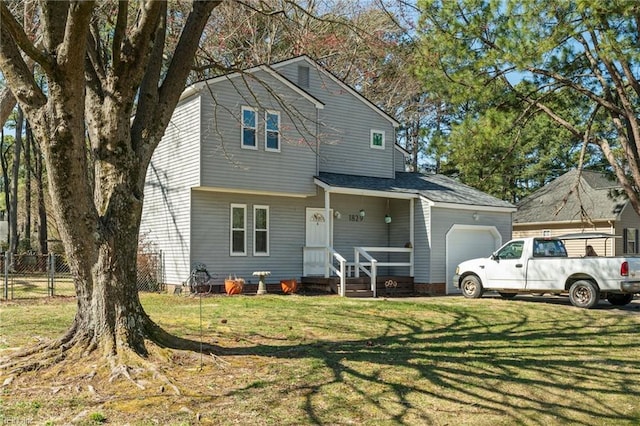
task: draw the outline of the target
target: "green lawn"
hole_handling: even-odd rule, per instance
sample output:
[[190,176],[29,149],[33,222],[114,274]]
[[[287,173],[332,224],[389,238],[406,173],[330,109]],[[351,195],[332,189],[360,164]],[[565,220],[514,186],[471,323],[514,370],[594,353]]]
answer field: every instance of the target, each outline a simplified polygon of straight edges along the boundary
[[[639,425],[640,419],[640,312],[636,304],[616,309],[605,303],[593,310],[574,309],[566,300],[518,298],[510,300],[488,297],[471,301],[458,296],[397,300],[357,300],[328,296],[222,296],[199,298],[142,293],[143,306],[156,322],[177,335],[221,346],[219,357],[189,353],[175,353],[165,367],[182,393],[173,397],[156,389],[116,396],[82,391],[56,394],[54,400],[10,386],[4,387],[0,417],[10,421],[21,418],[40,424],[65,424],[80,414],[81,424],[97,424],[102,417],[111,424],[196,424],[200,424],[331,425],[503,425],[522,424]],[[0,305],[0,349],[29,344],[37,339],[55,337],[64,331],[75,312],[75,301],[58,299],[41,302]]]

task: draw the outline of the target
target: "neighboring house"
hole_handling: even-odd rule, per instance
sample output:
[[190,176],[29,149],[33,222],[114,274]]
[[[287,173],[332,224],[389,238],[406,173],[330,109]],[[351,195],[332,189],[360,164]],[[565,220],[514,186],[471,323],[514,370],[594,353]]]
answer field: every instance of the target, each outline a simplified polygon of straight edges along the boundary
[[618,183],[597,172],[585,170],[572,170],[561,176],[522,200],[518,204],[518,212],[514,214],[513,233],[514,238],[530,236],[557,236],[572,233],[599,232],[615,235],[617,238],[567,241],[568,255],[573,256],[581,256],[585,254],[585,246],[591,244],[599,255],[623,255],[640,253],[639,244],[640,217],[635,211],[626,197],[619,195],[622,189]]
[[281,279],[334,276],[340,271],[337,253],[345,258],[352,273],[365,277],[372,267],[355,268],[356,252],[361,263],[370,256],[377,261],[379,275],[413,276],[416,291],[438,293],[457,291],[450,284],[457,263],[472,257],[486,256],[510,237],[514,206],[443,176],[404,172],[407,152],[394,143],[399,123],[305,55],[268,66],[262,66],[196,83],[185,90],[165,134],[154,155],[147,174],[141,232],[164,253],[165,282],[172,285],[186,281],[194,264],[203,263],[219,281],[232,274],[255,283],[254,271],[271,271],[267,282],[276,283]]

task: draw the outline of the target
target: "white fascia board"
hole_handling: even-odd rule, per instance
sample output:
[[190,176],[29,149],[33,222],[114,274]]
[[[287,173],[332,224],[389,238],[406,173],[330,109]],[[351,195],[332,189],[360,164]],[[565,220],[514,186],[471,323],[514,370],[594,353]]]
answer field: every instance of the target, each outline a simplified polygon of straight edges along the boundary
[[436,202],[425,197],[421,195],[421,199],[427,202],[430,207],[440,208],[444,208],[456,210],[474,211],[481,212],[489,212],[508,213],[512,213],[517,211],[517,207],[503,207],[489,206],[469,204],[463,204],[440,202]]
[[303,55],[298,57],[283,61],[273,65],[272,68],[278,68],[282,66],[300,61],[305,61],[319,71],[366,104],[380,115],[386,120],[392,123],[395,128],[400,127],[400,123],[394,119],[354,89],[328,71],[326,69],[306,55]]
[[373,197],[380,197],[398,199],[413,199],[418,197],[418,194],[412,193],[406,193],[387,191],[372,190],[332,186],[325,183],[316,178],[314,178],[315,183],[326,191],[334,194],[353,195]]
[[213,192],[224,193],[228,193],[248,195],[253,195],[270,196],[279,197],[302,198],[306,198],[318,195],[315,193],[297,193],[281,192],[267,191],[247,189],[229,188],[221,187],[204,187],[200,186],[198,187],[192,187],[193,191]]
[[[513,222],[513,228],[519,227],[542,226],[565,225],[581,225],[585,223],[578,219],[579,220],[567,220],[555,221],[533,222]],[[610,225],[612,222],[615,223],[618,221],[615,219],[606,219],[602,218],[593,220],[594,227],[599,224]]]
[[182,100],[197,93],[208,85],[212,85],[222,81],[225,81],[235,79],[247,74],[252,75],[258,71],[263,71],[276,79],[291,89],[314,105],[318,109],[324,109],[324,104],[271,68],[265,65],[261,65],[244,71],[245,72],[236,72],[229,74],[216,77],[195,83],[187,87],[182,93],[179,100]]
[[396,150],[397,150],[406,157],[411,155],[411,153],[403,147],[401,146],[397,143],[395,143],[394,146]]

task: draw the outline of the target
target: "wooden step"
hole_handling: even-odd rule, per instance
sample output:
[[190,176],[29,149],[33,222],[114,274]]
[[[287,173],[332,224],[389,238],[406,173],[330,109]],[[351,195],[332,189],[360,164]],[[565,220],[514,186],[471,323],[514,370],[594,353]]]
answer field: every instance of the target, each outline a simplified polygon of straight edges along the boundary
[[[376,292],[378,297],[405,297],[414,295],[414,282],[413,277],[407,276],[378,276],[376,282]],[[326,278],[322,277],[302,277],[301,282],[304,289],[315,291],[325,291],[329,293],[340,294],[340,288],[339,279],[335,277]],[[371,289],[371,281],[369,277],[348,277],[345,297],[359,297],[364,298],[373,296]]]

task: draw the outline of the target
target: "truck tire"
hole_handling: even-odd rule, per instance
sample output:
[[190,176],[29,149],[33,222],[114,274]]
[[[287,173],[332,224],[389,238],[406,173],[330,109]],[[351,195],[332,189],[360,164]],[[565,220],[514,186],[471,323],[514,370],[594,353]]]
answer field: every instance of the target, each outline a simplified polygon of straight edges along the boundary
[[573,306],[587,309],[591,308],[597,304],[600,297],[598,288],[594,282],[583,280],[579,280],[572,284],[569,291],[569,298]]
[[462,279],[461,283],[460,288],[464,297],[473,299],[478,298],[482,296],[483,290],[480,280],[477,276],[473,275],[467,275]]
[[629,304],[633,299],[634,295],[632,294],[609,293],[607,296],[607,299],[612,305],[617,306],[623,306]]

